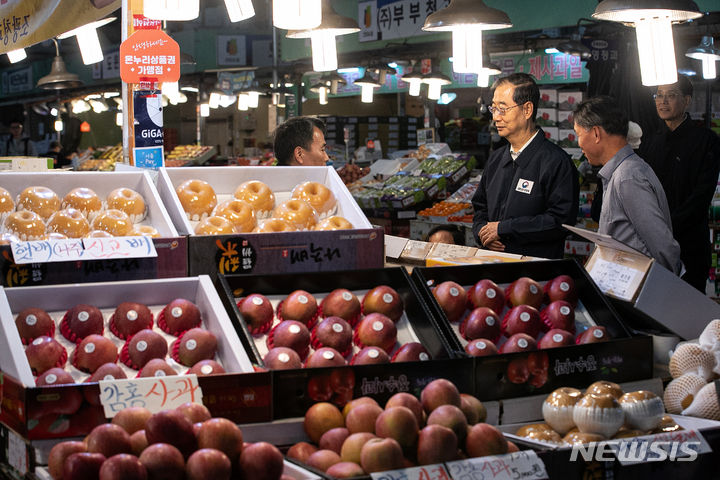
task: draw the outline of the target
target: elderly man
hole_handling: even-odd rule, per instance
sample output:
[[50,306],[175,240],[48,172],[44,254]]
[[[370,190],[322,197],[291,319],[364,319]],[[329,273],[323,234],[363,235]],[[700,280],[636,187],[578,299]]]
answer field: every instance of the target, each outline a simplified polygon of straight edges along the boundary
[[720,138],[710,130],[696,125],[686,112],[692,98],[693,88],[687,77],[680,76],[675,84],[658,86],[655,96],[657,113],[663,123],[660,129],[650,135],[642,144],[640,153],[643,159],[650,164],[662,184],[670,210],[674,237],[680,245],[682,261],[688,271],[682,276],[685,281],[704,293],[711,263],[711,246],[708,222],[708,211],[717,183],[720,166]]
[[326,144],[324,135],[325,131],[325,125],[321,120],[310,117],[293,117],[277,127],[274,133],[274,152],[279,164],[285,166],[324,166],[329,159],[325,150]]
[[546,139],[544,132],[536,126],[535,121],[539,99],[539,88],[530,75],[516,72],[495,82],[492,104],[489,108],[500,136],[508,141],[509,145],[494,151],[489,157],[479,185],[472,201],[474,209],[473,232],[481,246],[492,250],[546,258],[563,258],[565,233],[561,224],[575,224],[578,208],[578,173],[570,158],[562,149]]
[[574,112],[574,127],[580,147],[590,163],[595,166],[602,166],[598,174],[603,183],[603,202],[600,215],[599,232],[610,236],[654,259],[676,275],[681,273],[680,247],[673,238],[669,209],[661,183],[650,167],[633,150],[627,143],[628,121],[626,113],[609,97],[602,96],[583,101]]

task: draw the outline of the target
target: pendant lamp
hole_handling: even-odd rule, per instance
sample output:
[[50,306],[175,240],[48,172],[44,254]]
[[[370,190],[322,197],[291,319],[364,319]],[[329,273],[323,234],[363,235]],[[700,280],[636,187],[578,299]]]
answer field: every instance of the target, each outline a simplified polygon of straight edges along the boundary
[[88,65],[100,62],[104,59],[102,48],[98,36],[97,29],[115,20],[115,17],[107,17],[107,18],[81,26],[58,36],[57,39],[64,39],[72,36],[76,37],[84,64]]
[[253,5],[252,0],[225,0],[226,8],[231,22],[233,23],[251,18],[256,14]]
[[451,0],[448,6],[428,16],[422,28],[425,31],[452,31],[453,70],[458,73],[478,73],[482,67],[482,30],[509,28],[512,24],[507,14],[500,10],[489,7],[481,0]]
[[21,61],[28,57],[24,48],[14,50],[10,51],[7,52],[8,60],[12,63],[16,63]]
[[714,39],[710,36],[703,36],[699,46],[690,48],[686,53],[686,56],[697,60],[701,60],[702,64],[703,78],[707,80],[715,79],[717,75],[716,68],[716,62],[720,60],[720,50],[714,48]]
[[288,30],[307,30],[312,29],[320,25],[322,19],[321,0],[272,0],[273,8],[273,24],[276,28],[280,28]]
[[381,84],[377,81],[370,75],[370,71],[366,67],[365,71],[364,76],[354,81],[354,84],[361,87],[361,101],[364,103],[373,103],[374,88],[380,88]]
[[409,89],[408,94],[411,96],[420,96],[420,91],[424,76],[419,72],[412,72],[405,74],[401,77],[402,81],[403,81],[409,84]]
[[143,15],[148,18],[157,20],[178,21],[186,21],[198,18],[199,14],[199,0],[143,0]]
[[78,87],[84,84],[83,83],[76,74],[68,72],[64,62],[60,56],[58,42],[53,38],[53,42],[55,43],[56,55],[53,61],[51,69],[49,74],[43,77],[38,80],[37,87],[48,90],[59,90]]
[[433,100],[437,100],[440,98],[442,86],[451,84],[452,80],[447,76],[436,70],[432,70],[429,74],[423,76],[423,83],[428,84],[428,99]]
[[703,16],[695,2],[688,0],[603,0],[596,8],[592,18],[623,23],[635,27],[636,32],[642,81],[642,85],[649,86],[671,84],[677,82],[677,71],[672,33],[672,24],[683,22]]

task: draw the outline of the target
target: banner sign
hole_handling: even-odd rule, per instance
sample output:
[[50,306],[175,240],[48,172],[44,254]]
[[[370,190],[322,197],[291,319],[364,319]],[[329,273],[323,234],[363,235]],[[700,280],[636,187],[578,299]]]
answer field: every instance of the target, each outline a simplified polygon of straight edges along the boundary
[[410,37],[428,33],[421,30],[427,16],[450,5],[450,0],[370,0],[366,1],[360,0],[358,4],[358,23],[361,28],[358,41],[363,42],[378,40],[385,40]]
[[120,76],[124,82],[135,84],[150,82],[177,82],[180,77],[180,51],[178,43],[161,30],[138,30],[120,44]]
[[81,26],[106,17],[121,7],[121,0],[1,0],[0,4],[0,54],[26,47],[39,43]]

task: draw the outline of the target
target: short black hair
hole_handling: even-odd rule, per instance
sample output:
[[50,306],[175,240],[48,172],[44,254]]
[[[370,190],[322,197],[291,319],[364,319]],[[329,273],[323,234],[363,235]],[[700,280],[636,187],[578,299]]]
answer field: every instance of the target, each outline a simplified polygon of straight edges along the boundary
[[451,234],[453,238],[454,244],[459,245],[465,245],[465,234],[458,226],[454,225],[437,225],[430,230],[425,237],[425,240],[428,241],[431,236],[440,231],[447,231]]
[[683,96],[688,96],[693,97],[693,86],[688,76],[682,75],[678,75],[678,81],[671,85],[675,86],[679,89]]
[[627,138],[628,128],[628,115],[617,103],[612,97],[606,96],[596,96],[580,103],[575,110],[574,115],[574,123],[585,129],[589,129],[596,126],[602,127],[609,135],[620,135]]
[[292,117],[276,128],[273,135],[274,138],[273,143],[274,154],[278,161],[279,165],[290,166],[294,156],[294,151],[297,146],[309,149],[313,139],[314,128],[318,128],[325,136],[325,124],[322,120],[312,117]]
[[516,87],[513,93],[513,101],[517,104],[522,105],[527,102],[532,102],[533,108],[532,120],[535,121],[540,97],[539,87],[532,76],[526,73],[514,73],[505,77],[501,77],[495,81],[492,87],[493,90],[502,85],[508,83]]

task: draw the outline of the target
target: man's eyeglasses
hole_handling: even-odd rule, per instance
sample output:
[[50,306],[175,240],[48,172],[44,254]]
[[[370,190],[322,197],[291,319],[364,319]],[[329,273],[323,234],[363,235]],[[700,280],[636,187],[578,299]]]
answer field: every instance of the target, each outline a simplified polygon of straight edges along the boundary
[[504,116],[508,110],[523,105],[521,104],[511,105],[513,106],[504,107],[490,106],[488,107],[488,111],[493,115],[497,114],[501,116]]
[[673,101],[682,96],[681,95],[681,94],[673,92],[674,93],[662,94],[653,94],[653,98],[654,98],[656,102],[662,102],[666,100],[671,101]]

